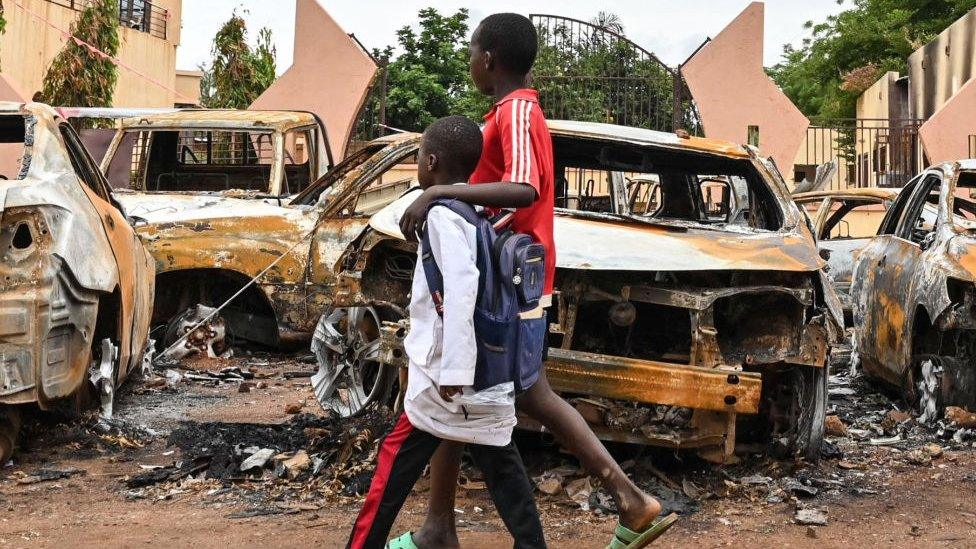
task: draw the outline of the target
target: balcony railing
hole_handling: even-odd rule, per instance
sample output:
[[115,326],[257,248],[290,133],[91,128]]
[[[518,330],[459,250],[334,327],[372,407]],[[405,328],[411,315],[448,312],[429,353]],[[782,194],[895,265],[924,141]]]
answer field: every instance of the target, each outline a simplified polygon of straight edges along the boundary
[[[150,0],[119,0],[120,20],[120,25],[146,33],[165,40],[167,36],[167,28],[169,15],[168,10],[157,6]],[[76,11],[80,11],[89,6],[92,0],[46,0],[50,3],[62,6]]]

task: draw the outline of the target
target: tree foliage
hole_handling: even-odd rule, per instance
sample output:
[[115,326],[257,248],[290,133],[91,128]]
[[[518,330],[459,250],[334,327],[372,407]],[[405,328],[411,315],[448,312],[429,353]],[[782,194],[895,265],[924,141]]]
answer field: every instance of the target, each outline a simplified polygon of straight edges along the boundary
[[[62,50],[52,61],[43,79],[43,90],[36,96],[38,100],[54,105],[93,107],[104,107],[111,106],[118,77],[118,68],[112,59],[106,58],[69,39]],[[69,31],[71,35],[94,46],[109,56],[115,57],[120,47],[119,26],[119,3],[115,0],[95,0],[88,5],[71,25]]]
[[857,97],[886,71],[906,72],[908,56],[974,7],[976,0],[852,0],[849,8],[819,24],[808,22],[806,26],[811,34],[799,47],[785,46],[781,62],[769,69],[770,75],[806,116],[830,118],[854,118]]
[[647,55],[622,36],[624,29],[621,19],[613,13],[600,12],[591,22],[598,29],[588,29],[583,33],[577,28],[560,24],[540,28],[540,50],[533,72],[542,104],[549,116],[577,120],[612,123],[670,131],[673,126],[673,111],[674,75],[654,58]]
[[247,43],[247,30],[245,20],[235,13],[219,30],[215,36],[212,50],[213,60],[209,68],[203,68],[204,77],[201,81],[201,102],[205,107],[215,108],[247,109],[276,79],[276,50],[272,42],[271,29],[263,28],[259,31],[257,42],[253,48]]
[[426,8],[419,11],[419,31],[407,25],[396,31],[400,55],[391,60],[394,49],[390,46],[381,51],[374,50],[374,55],[387,69],[386,125],[411,131],[421,131],[438,118],[454,114],[461,114],[478,120],[490,106],[490,101],[473,88],[468,75],[468,11],[464,8],[449,16],[442,15],[435,8]]

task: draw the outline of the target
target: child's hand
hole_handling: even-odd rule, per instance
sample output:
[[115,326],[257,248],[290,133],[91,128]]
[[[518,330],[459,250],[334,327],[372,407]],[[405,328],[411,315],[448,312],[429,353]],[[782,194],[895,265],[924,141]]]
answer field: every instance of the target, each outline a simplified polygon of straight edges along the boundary
[[432,191],[438,187],[431,187],[420,194],[417,198],[403,213],[399,223],[401,232],[408,242],[418,242],[418,232],[422,227],[427,214],[427,210],[430,204],[435,198],[435,193]]
[[451,398],[462,393],[462,386],[439,386],[439,392],[442,399],[448,402],[452,402],[454,400]]

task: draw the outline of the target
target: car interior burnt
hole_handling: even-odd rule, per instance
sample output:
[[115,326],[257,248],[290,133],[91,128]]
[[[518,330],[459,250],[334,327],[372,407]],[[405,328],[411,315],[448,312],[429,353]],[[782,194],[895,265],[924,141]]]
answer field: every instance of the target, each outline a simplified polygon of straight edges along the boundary
[[783,215],[774,196],[749,161],[687,151],[645,147],[557,135],[553,137],[555,156],[555,202],[557,207],[569,210],[644,217],[649,219],[686,221],[709,225],[734,225],[766,230],[778,230],[783,224]]
[[[184,130],[127,131],[107,170],[113,176],[113,188],[132,188],[137,190],[171,192],[219,192],[233,189],[266,193],[270,191],[272,171],[276,154],[273,133],[268,131],[222,130]],[[282,194],[289,195],[305,189],[311,181],[312,164],[304,145],[299,147],[297,139],[306,144],[314,132],[306,130],[294,130],[285,134],[286,146],[284,152]],[[128,181],[117,181],[126,177]]]

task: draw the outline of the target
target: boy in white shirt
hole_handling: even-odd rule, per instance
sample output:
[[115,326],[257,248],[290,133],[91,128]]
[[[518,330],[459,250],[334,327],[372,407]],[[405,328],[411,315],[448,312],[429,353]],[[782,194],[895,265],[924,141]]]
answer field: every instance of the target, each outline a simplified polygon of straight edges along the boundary
[[[481,469],[494,504],[519,548],[546,547],[541,524],[532,494],[533,490],[511,436],[515,423],[514,396],[503,387],[485,389],[496,398],[478,401],[472,397],[477,351],[473,319],[479,283],[476,255],[477,235],[474,227],[447,207],[432,207],[425,222],[431,252],[443,275],[444,296],[440,315],[429,291],[420,255],[414,274],[410,307],[411,329],[404,343],[409,359],[408,382],[404,404],[405,411],[380,446],[377,466],[365,501],[351,533],[348,548],[382,548],[402,504],[442,440],[466,442],[473,458]],[[476,123],[458,115],[435,121],[424,133],[418,155],[418,179],[423,190],[435,185],[446,185],[466,182],[479,161],[482,149],[482,134]],[[391,542],[391,547],[415,547],[409,533]]]

